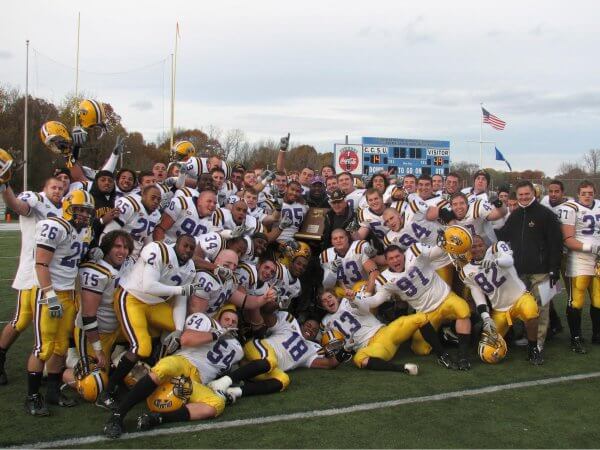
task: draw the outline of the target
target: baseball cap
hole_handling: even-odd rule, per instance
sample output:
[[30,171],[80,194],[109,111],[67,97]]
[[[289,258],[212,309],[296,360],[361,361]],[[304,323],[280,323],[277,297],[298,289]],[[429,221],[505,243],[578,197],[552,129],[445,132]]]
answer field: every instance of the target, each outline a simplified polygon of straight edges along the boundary
[[329,201],[331,203],[335,202],[344,201],[345,199],[345,195],[341,190],[337,189],[330,194]]
[[310,184],[312,185],[318,183],[325,184],[325,180],[320,176],[314,176]]

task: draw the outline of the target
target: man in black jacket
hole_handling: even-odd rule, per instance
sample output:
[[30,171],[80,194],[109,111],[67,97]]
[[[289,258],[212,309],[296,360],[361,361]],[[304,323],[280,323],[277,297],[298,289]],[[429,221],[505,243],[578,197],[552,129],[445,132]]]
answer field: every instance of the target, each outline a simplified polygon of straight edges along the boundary
[[[337,189],[331,193],[329,201],[331,208],[325,216],[325,229],[323,234],[321,250],[331,247],[331,235],[332,231],[338,228],[345,229],[351,224],[353,223],[356,215],[353,209],[348,204],[345,199],[345,195],[341,190]],[[356,224],[356,229],[358,229],[358,224]]]
[[542,349],[545,341],[549,317],[549,303],[541,307],[538,285],[549,278],[551,286],[559,280],[562,249],[562,238],[560,225],[555,214],[549,209],[539,204],[535,197],[534,187],[530,181],[524,180],[517,183],[516,188],[518,207],[511,213],[503,227],[496,231],[498,238],[509,243],[513,252],[516,270],[525,283],[527,287],[535,296],[540,306],[540,313],[538,329],[538,347]]

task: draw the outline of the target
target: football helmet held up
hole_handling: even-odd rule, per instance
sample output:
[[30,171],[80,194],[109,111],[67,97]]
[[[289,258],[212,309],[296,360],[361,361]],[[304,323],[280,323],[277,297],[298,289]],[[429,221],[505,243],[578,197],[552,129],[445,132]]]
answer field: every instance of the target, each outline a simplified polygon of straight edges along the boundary
[[43,124],[40,130],[40,136],[42,141],[45,145],[53,154],[58,155],[68,156],[71,154],[72,146],[72,139],[65,125],[57,121],[50,121]]
[[478,353],[481,360],[490,364],[495,364],[501,361],[507,355],[507,344],[501,335],[497,333],[489,333],[484,331],[482,332],[478,347]]
[[456,256],[465,254],[471,249],[472,243],[472,236],[469,230],[465,227],[458,225],[451,225],[446,228],[440,238],[440,246],[448,253]]
[[189,141],[183,140],[175,143],[172,149],[172,152],[174,160],[179,161],[184,160],[189,157],[195,156],[196,152],[194,145]]
[[193,387],[191,379],[182,375],[164,382],[156,388],[154,392],[147,398],[147,406],[151,411],[160,413],[176,411],[188,402],[193,391]]
[[100,129],[100,134],[96,137],[100,139],[106,130],[106,114],[102,103],[91,99],[86,99],[80,102],[77,114],[78,122],[82,127],[89,129]]
[[73,370],[76,381],[76,390],[87,402],[95,402],[99,394],[106,386],[108,382],[108,377],[107,373],[98,368],[94,359],[86,356],[86,357],[78,361]]
[[10,181],[12,177],[14,160],[10,154],[6,151],[0,148],[0,185],[4,184]]

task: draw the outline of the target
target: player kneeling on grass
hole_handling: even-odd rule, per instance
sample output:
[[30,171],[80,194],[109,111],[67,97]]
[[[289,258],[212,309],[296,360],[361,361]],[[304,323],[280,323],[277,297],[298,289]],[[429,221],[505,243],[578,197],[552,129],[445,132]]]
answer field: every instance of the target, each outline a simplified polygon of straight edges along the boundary
[[[308,334],[292,315],[285,311],[278,311],[264,316],[265,323],[268,327],[267,338],[248,341],[244,347],[244,357],[249,362],[236,370],[208,384],[214,391],[224,394],[230,402],[235,402],[239,397],[246,396],[267,394],[284,391],[290,385],[290,378],[287,372],[300,367],[319,369],[332,369],[338,366],[341,361],[347,359],[343,351],[338,350],[329,354],[318,344],[307,339]],[[243,381],[240,386],[231,387]]]
[[[512,252],[505,242],[499,241],[488,248],[480,236],[474,235],[471,251],[473,259],[470,263],[464,266],[460,275],[465,285],[469,287],[473,298],[477,306],[477,310],[483,320],[483,332],[492,336],[496,334],[504,336],[515,319],[524,320],[528,342],[528,361],[535,365],[544,364],[537,343],[538,322],[539,310],[535,298],[528,291],[516,272]],[[490,302],[492,309],[491,318],[488,309],[486,298]]]
[[[235,337],[238,321],[237,313],[227,309],[218,316],[218,322],[202,313],[196,313],[187,317],[183,334],[181,336],[181,349],[171,355],[161,359],[151,370],[149,374],[140,379],[133,388],[119,403],[104,427],[104,434],[110,438],[118,438],[124,430],[124,417],[138,403],[150,397],[149,406],[153,412],[143,414],[137,418],[137,430],[146,430],[163,423],[207,419],[216,417],[223,412],[225,405],[225,398],[203,384],[213,380],[219,374],[229,371],[232,365],[243,358],[242,346]],[[172,408],[173,397],[183,400],[178,410]],[[172,380],[178,377],[190,378],[191,384],[184,379]]]
[[380,322],[370,311],[369,307],[361,306],[361,294],[357,294],[352,301],[346,298],[339,299],[331,290],[324,290],[319,297],[320,306],[328,313],[322,320],[321,327],[324,331],[339,330],[346,338],[345,348],[356,352],[353,358],[354,364],[359,368],[374,370],[403,372],[412,375],[418,375],[418,365],[409,363],[398,365],[389,362],[395,355],[401,343],[410,339],[417,330],[428,324],[425,314],[418,313],[400,317],[387,325]]

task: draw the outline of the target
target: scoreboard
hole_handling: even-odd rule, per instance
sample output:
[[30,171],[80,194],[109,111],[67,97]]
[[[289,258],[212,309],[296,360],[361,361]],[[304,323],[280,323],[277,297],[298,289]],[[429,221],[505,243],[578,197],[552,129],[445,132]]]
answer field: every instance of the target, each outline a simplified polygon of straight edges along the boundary
[[401,176],[412,173],[418,177],[422,174],[432,175],[439,174],[444,176],[448,174],[450,163],[450,141],[392,138],[362,137],[362,174],[371,175],[380,171],[395,169],[395,173]]

